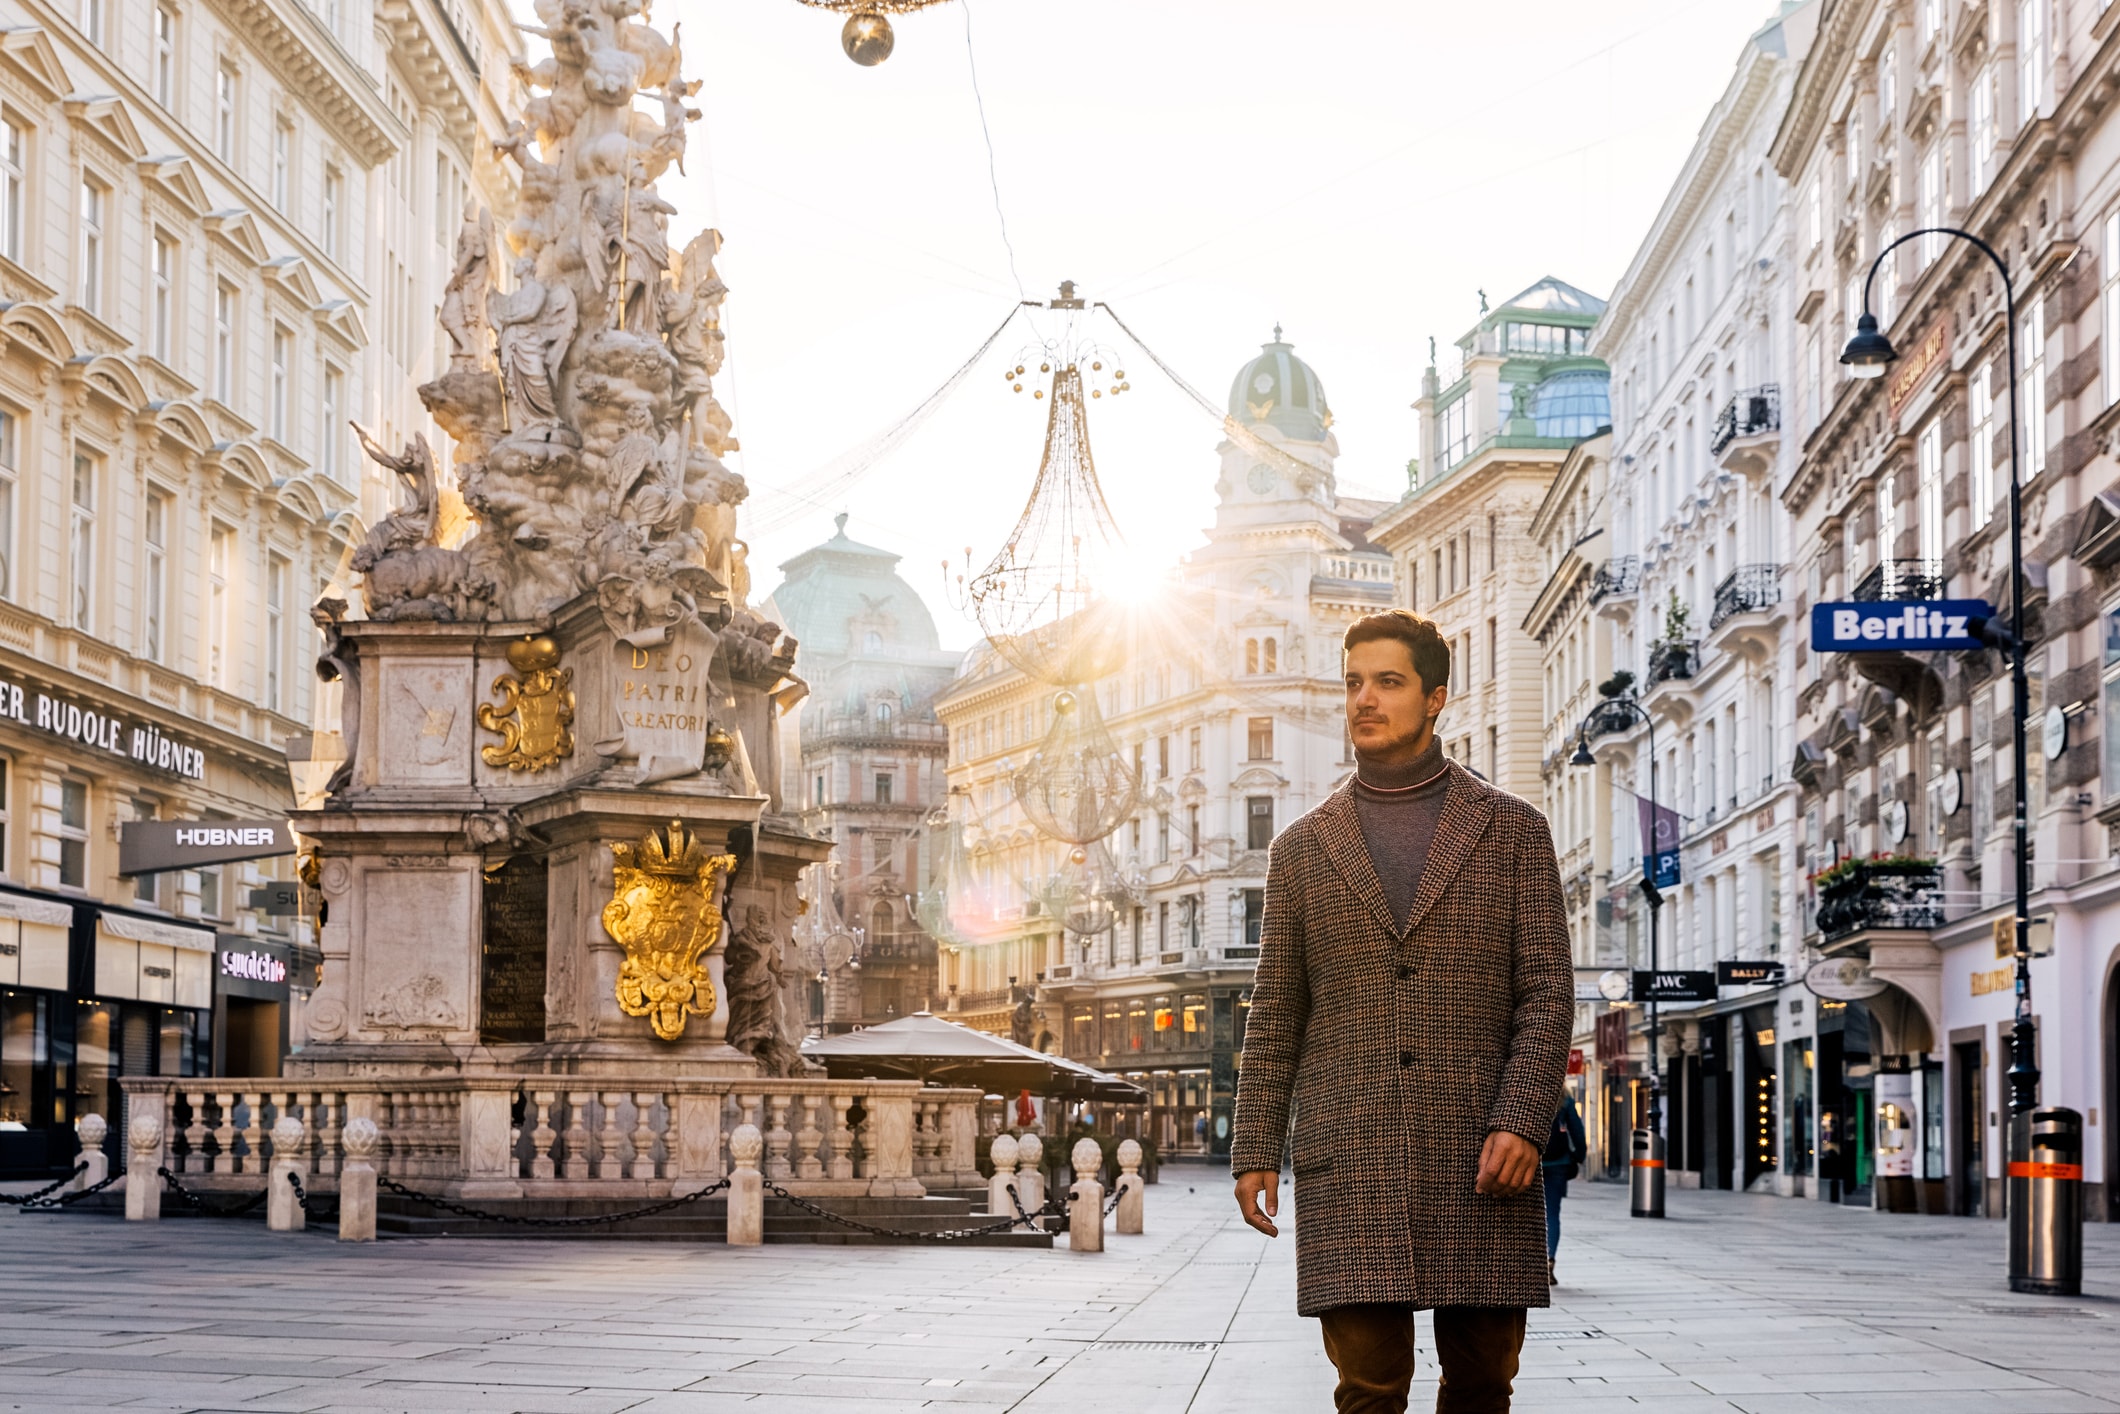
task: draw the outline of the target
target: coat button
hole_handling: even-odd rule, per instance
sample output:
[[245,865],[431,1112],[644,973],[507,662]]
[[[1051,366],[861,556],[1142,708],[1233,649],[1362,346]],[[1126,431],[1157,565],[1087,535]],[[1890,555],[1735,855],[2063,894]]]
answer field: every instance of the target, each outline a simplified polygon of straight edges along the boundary
[[1399,980],[1409,980],[1414,977],[1415,970],[1411,965],[1400,965],[1397,970],[1397,976]]
[[1402,1067],[1411,1067],[1414,1062],[1414,1055],[1412,1051],[1407,1050],[1399,1052],[1399,1062]]

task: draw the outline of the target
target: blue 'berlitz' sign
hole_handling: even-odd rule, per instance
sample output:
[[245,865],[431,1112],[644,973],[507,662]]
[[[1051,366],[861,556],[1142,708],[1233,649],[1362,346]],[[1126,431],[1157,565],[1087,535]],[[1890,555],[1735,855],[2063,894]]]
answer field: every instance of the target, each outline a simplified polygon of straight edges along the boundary
[[1978,632],[1997,611],[1984,600],[1935,600],[1931,601],[1862,601],[1819,603],[1812,608],[1812,650],[1820,652],[1964,650],[1988,647]]

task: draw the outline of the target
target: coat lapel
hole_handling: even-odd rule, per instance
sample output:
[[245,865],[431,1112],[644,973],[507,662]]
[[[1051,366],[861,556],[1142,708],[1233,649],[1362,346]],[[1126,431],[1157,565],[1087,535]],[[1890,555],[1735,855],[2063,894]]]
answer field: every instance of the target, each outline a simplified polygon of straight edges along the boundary
[[1396,938],[1401,932],[1400,921],[1392,917],[1390,906],[1377,876],[1363,836],[1350,783],[1329,796],[1315,811],[1318,836],[1336,869],[1355,896],[1366,905],[1389,934]]
[[[1405,930],[1409,935],[1416,931],[1470,856],[1493,815],[1491,792],[1480,784],[1462,766],[1450,763],[1450,788],[1435,830]],[[1381,886],[1375,884],[1372,873],[1372,885],[1381,894]]]

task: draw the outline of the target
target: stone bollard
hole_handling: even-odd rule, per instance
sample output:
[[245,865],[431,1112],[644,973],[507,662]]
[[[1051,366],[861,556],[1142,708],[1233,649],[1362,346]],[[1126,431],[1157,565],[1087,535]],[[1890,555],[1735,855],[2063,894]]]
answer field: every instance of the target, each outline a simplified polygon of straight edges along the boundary
[[727,1244],[732,1245],[761,1245],[763,1240],[763,1178],[759,1165],[764,1146],[762,1135],[756,1126],[748,1123],[738,1126],[730,1135],[729,1146],[732,1166],[727,1202]]
[[1009,1190],[1015,1183],[1018,1158],[1018,1145],[1014,1137],[1004,1133],[992,1137],[989,1155],[994,1171],[989,1183],[988,1213],[998,1216],[1015,1216],[1015,1207]]
[[1104,1250],[1102,1207],[1105,1189],[1098,1179],[1103,1153],[1095,1140],[1085,1137],[1077,1141],[1070,1156],[1076,1177],[1069,1191],[1069,1224],[1070,1250],[1077,1252],[1100,1252]]
[[306,1213],[298,1201],[291,1179],[307,1179],[309,1175],[306,1157],[302,1151],[306,1131],[301,1119],[283,1114],[271,1130],[275,1154],[268,1172],[268,1191],[266,1205],[268,1230],[278,1232],[300,1231],[306,1228]]
[[343,1158],[339,1175],[339,1216],[338,1241],[373,1242],[377,1233],[377,1171],[374,1160],[379,1144],[379,1130],[373,1120],[364,1116],[357,1116],[347,1121],[341,1135]]
[[163,1182],[157,1172],[160,1162],[162,1142],[162,1127],[160,1115],[142,1112],[133,1116],[128,1125],[129,1158],[125,1185],[127,1221],[151,1221],[160,1219]]
[[1143,1233],[1145,1182],[1138,1171],[1143,1157],[1142,1149],[1138,1142],[1130,1138],[1119,1143],[1116,1157],[1122,1172],[1117,1182],[1120,1194],[1116,1212],[1116,1233],[1137,1235]]
[[89,1114],[81,1117],[77,1125],[77,1135],[80,1145],[79,1161],[86,1166],[74,1184],[74,1191],[84,1191],[103,1182],[108,1175],[108,1158],[104,1146],[108,1130],[107,1122],[99,1114]]
[[1046,1201],[1045,1181],[1042,1171],[1042,1139],[1033,1132],[1017,1138],[1018,1169],[1015,1181],[1019,1200],[1025,1211],[1035,1216]]

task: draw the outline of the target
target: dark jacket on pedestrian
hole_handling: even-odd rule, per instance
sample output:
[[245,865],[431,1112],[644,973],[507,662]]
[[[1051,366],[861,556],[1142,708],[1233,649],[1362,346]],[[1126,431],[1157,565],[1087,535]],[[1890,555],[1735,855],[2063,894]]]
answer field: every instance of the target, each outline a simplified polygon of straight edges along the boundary
[[1564,1090],[1542,1160],[1542,1166],[1550,1173],[1559,1169],[1563,1193],[1567,1182],[1578,1177],[1588,1154],[1585,1128],[1572,1096]]
[[1455,765],[1408,919],[1394,919],[1365,845],[1350,784],[1286,829],[1271,849],[1258,972],[1246,1032],[1231,1150],[1232,1171],[1278,1170],[1293,1100],[1298,1307],[1306,1316],[1353,1302],[1529,1307],[1549,1304],[1544,1201],[1537,1183],[1509,1199],[1481,1196],[1475,1189],[1481,1150],[1490,1131],[1508,1130],[1544,1151],[1562,1088],[1573,1015],[1572,963],[1557,865],[1546,820],[1536,809]]

